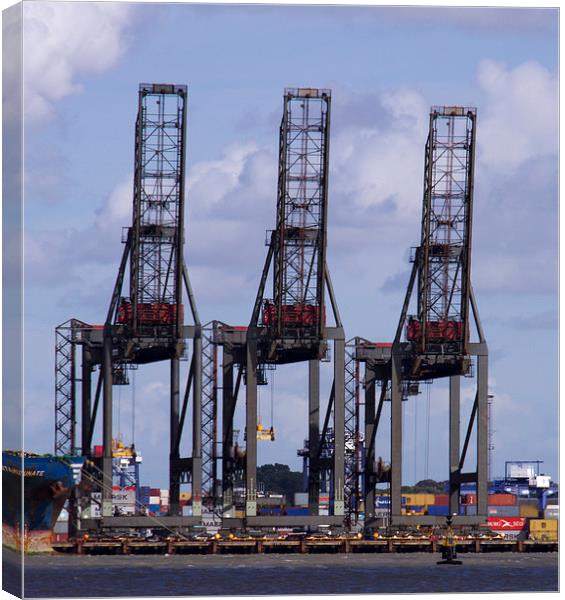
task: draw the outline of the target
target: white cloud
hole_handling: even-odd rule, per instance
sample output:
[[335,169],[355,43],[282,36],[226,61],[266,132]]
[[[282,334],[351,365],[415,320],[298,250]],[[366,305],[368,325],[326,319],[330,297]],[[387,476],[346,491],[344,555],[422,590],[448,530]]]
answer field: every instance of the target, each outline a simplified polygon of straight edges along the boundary
[[479,110],[478,143],[481,150],[480,159],[483,165],[494,171],[512,171],[528,160],[546,155],[556,155],[558,147],[558,89],[557,76],[536,62],[525,62],[509,70],[504,64],[491,60],[482,60],[479,65],[477,72],[478,83],[485,96],[484,110]]
[[429,27],[457,27],[463,30],[475,31],[479,33],[490,30],[495,31],[501,35],[508,34],[515,35],[518,31],[525,35],[532,34],[543,34],[554,30],[558,25],[558,14],[556,9],[538,8],[491,7],[471,6],[464,7],[420,6],[414,7],[387,7],[379,17],[399,19],[405,21],[415,21]]
[[133,175],[131,173],[116,185],[99,210],[96,211],[95,226],[101,230],[116,232],[116,225],[126,226],[131,223],[133,200]]
[[33,1],[24,3],[24,96],[25,116],[34,121],[44,119],[52,115],[55,102],[69,95],[78,93],[83,89],[79,79],[86,75],[100,73],[112,67],[123,55],[129,43],[128,27],[133,13],[132,6],[125,3],[91,2],[44,2]]
[[236,187],[245,164],[248,159],[257,148],[256,144],[250,144],[242,145],[234,144],[225,149],[222,158],[215,160],[198,162],[190,168],[186,179],[187,195],[196,206],[210,209],[224,198],[226,194]]
[[3,55],[10,58],[3,61],[4,90],[3,97],[3,123],[5,127],[15,123],[19,123],[21,116],[21,94],[17,92],[21,90],[21,68],[22,54],[21,50],[22,34],[22,5],[6,8],[2,14]]
[[425,135],[425,118],[427,110],[424,98],[409,89],[383,93],[379,99],[381,110],[387,113],[387,120],[381,125],[352,127],[341,130],[332,141],[332,195],[341,195],[355,205],[361,206],[382,205],[387,202],[392,203],[402,218],[406,218],[406,213],[419,210],[422,173],[421,149]]

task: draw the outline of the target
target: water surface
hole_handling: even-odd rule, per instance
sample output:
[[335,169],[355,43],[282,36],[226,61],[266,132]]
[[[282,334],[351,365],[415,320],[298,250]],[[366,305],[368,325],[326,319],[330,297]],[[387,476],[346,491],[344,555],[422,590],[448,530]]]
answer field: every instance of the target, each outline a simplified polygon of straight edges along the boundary
[[27,557],[25,561],[25,593],[26,597],[161,596],[219,595],[326,594],[475,592],[558,591],[558,553],[536,554],[497,553],[460,555],[463,566],[436,566],[439,554],[411,554],[253,555],[99,556],[54,555]]

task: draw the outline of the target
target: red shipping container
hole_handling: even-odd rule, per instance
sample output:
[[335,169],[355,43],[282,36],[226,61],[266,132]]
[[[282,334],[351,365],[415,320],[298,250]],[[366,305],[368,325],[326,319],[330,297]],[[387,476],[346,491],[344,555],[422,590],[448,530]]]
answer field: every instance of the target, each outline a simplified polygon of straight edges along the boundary
[[488,497],[488,505],[493,506],[512,506],[516,505],[516,496],[512,494],[490,494]]
[[525,528],[526,521],[526,517],[487,517],[487,523],[489,528],[496,531],[516,531],[521,530]]
[[103,445],[95,445],[93,451],[94,458],[95,457],[102,457],[104,453],[104,449]]
[[445,506],[449,505],[449,495],[447,494],[436,494],[435,496],[434,505]]

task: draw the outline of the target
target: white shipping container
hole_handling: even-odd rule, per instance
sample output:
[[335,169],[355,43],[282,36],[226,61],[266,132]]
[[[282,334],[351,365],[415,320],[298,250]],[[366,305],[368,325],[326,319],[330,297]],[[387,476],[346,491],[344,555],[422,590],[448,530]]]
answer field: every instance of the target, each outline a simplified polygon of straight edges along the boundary
[[169,495],[169,490],[167,489],[161,489],[160,491],[160,495],[163,497],[168,497]]
[[53,531],[55,533],[68,533],[68,520],[64,521],[57,521],[54,526]]
[[96,518],[101,518],[101,510],[99,505],[93,502],[82,511],[81,518],[85,519]]
[[135,491],[131,490],[121,490],[117,491],[113,491],[112,496],[112,501],[114,505],[135,505]]
[[149,504],[160,504],[160,497],[158,496],[150,496],[149,500]]
[[544,511],[544,518],[547,519],[558,519],[559,517],[559,506],[557,505],[551,505],[546,507]]
[[192,505],[186,505],[182,507],[182,516],[192,516]]
[[68,521],[69,516],[67,510],[63,508],[58,518],[58,521]]

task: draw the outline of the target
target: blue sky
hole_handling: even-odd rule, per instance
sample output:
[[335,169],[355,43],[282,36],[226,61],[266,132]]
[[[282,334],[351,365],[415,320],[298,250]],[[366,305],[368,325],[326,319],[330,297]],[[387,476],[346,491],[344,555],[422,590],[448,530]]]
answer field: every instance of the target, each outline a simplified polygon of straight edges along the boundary
[[[121,252],[121,228],[130,222],[133,131],[139,82],[185,82],[189,87],[186,255],[202,318],[243,324],[248,320],[265,254],[264,235],[274,225],[278,136],[283,91],[286,86],[330,87],[333,95],[328,260],[347,335],[389,341],[394,333],[407,280],[409,247],[418,244],[423,170],[423,155],[429,107],[433,104],[464,104],[478,108],[478,137],[472,270],[474,286],[491,353],[489,388],[494,398],[494,474],[503,472],[505,459],[543,459],[545,470],[557,479],[557,290],[558,46],[556,10],[365,7],[240,6],[27,2],[25,6],[25,213],[26,339],[25,360],[35,368],[26,370],[26,439],[29,450],[50,451],[53,444],[53,327],[71,316],[95,323],[103,320]],[[145,457],[144,477],[157,485],[166,483],[167,427],[166,365],[141,369],[136,376],[136,442]],[[260,461],[299,464],[296,453],[306,432],[305,366],[277,371],[275,410],[277,442],[260,446]],[[447,478],[446,388],[438,381],[431,396],[430,477]],[[420,396],[415,430],[415,403],[407,403],[405,482],[423,478],[424,450],[414,449],[413,436],[424,439],[424,396]],[[122,390],[120,421],[127,424],[131,407],[131,390]],[[471,390],[464,394],[464,411],[470,411]],[[384,435],[376,452],[389,455]]]

